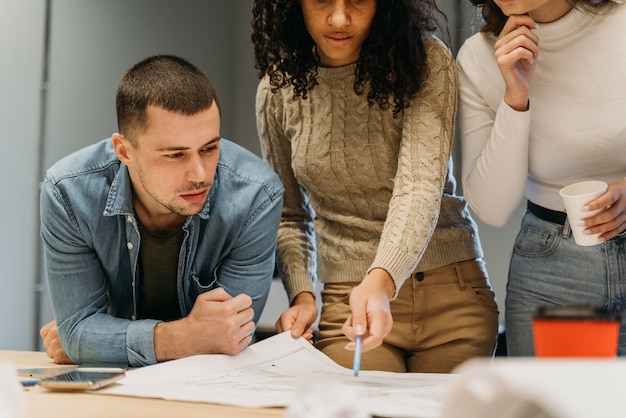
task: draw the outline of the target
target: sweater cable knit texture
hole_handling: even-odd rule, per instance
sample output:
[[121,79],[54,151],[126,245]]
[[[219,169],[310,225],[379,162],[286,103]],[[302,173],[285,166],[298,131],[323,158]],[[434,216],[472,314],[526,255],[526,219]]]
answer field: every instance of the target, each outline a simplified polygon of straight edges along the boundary
[[403,115],[394,118],[391,110],[382,110],[354,92],[355,64],[334,68],[319,68],[316,85],[309,91],[307,99],[294,100],[292,88],[285,87],[273,94],[267,77],[261,80],[257,93],[256,112],[263,157],[279,175],[286,188],[283,216],[279,232],[277,250],[283,279],[290,301],[301,291],[312,292],[317,275],[316,237],[318,238],[322,282],[360,282],[371,268],[383,268],[393,277],[397,292],[405,280],[415,271],[424,271],[482,256],[475,223],[471,220],[464,200],[455,195],[455,183],[449,162],[456,111],[456,71],[449,50],[437,39],[430,37],[427,41],[428,78]]

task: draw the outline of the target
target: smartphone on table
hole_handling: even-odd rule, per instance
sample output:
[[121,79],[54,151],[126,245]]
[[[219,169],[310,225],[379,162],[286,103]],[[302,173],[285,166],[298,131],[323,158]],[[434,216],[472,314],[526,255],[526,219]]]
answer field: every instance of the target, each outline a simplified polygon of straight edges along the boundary
[[94,390],[111,384],[121,379],[125,376],[125,370],[121,368],[117,369],[96,369],[80,368],[55,376],[42,379],[36,384],[40,387],[53,390]]

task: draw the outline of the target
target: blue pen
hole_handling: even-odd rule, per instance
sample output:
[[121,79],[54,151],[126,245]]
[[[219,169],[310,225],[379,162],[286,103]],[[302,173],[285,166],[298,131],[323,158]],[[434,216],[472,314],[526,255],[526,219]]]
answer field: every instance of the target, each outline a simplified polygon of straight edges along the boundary
[[354,355],[353,366],[353,372],[355,377],[359,377],[358,376],[360,369],[361,356],[362,346],[362,335],[358,335],[356,336],[355,345]]
[[21,380],[21,383],[23,387],[31,387],[37,385],[37,382],[38,384],[39,380]]

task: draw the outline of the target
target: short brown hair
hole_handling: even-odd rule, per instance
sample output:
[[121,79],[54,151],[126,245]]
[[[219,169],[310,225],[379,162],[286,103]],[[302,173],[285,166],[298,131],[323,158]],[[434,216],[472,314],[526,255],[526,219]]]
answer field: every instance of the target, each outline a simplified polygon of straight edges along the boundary
[[136,136],[148,128],[147,108],[151,105],[157,106],[166,110],[187,115],[192,115],[210,108],[214,102],[220,108],[216,93],[208,78],[202,70],[184,59],[170,55],[157,55],[146,59],[136,64],[128,70],[119,82],[116,93],[116,109],[119,132],[133,142]]

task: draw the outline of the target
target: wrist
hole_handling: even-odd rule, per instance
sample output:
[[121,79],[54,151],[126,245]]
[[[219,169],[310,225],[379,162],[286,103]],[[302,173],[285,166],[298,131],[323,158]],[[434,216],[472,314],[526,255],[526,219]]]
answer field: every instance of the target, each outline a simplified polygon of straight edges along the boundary
[[507,101],[505,98],[505,103],[512,109],[518,112],[525,112],[529,110],[529,101],[521,102]]
[[155,355],[158,362],[162,362],[185,357],[180,352],[179,354],[177,347],[171,342],[176,341],[180,341],[176,335],[176,330],[178,321],[173,321],[171,322],[161,322],[157,323],[154,329],[154,335],[153,339]]
[[392,276],[385,269],[379,268],[373,268],[363,281],[367,280],[372,283],[379,288],[388,295],[391,300],[395,293],[395,283]]
[[504,103],[512,109],[519,112],[524,112],[529,110],[529,99],[528,95],[524,94],[515,94],[505,93],[503,99]]
[[315,304],[315,296],[311,293],[307,291],[297,294],[296,296],[293,300],[292,306],[300,304]]

